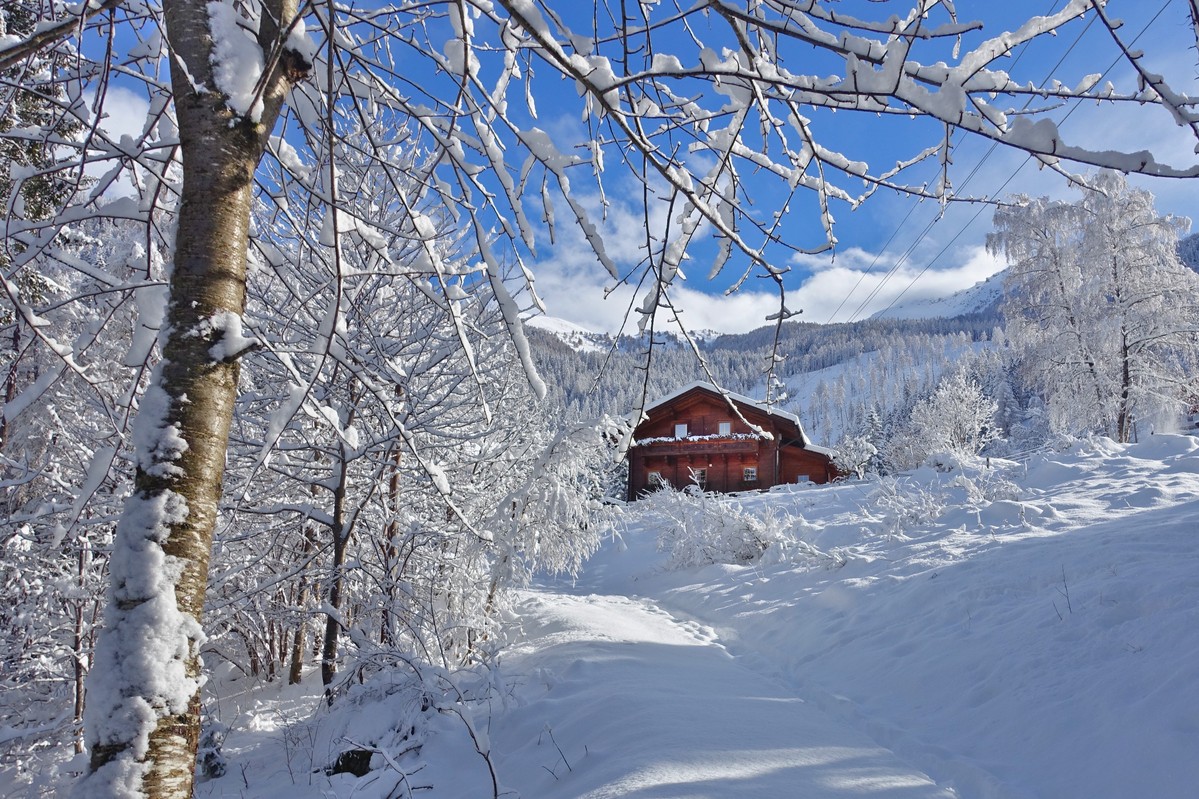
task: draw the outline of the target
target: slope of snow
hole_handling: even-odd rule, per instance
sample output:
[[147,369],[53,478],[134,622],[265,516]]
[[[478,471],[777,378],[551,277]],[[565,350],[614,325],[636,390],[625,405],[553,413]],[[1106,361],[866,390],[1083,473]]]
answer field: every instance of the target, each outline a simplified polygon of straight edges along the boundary
[[917,319],[950,318],[970,314],[996,311],[1003,297],[1004,272],[1000,272],[973,286],[945,297],[915,299],[905,302],[898,303],[873,315],[871,319]]
[[[656,547],[654,527],[636,503],[628,508],[624,528],[573,583],[548,581],[519,594],[510,616],[518,628],[501,667],[507,680],[473,726],[495,769],[502,796],[541,799],[621,797],[976,797],[980,799],[1111,799],[1194,796],[1199,766],[1199,440],[1182,436],[1157,436],[1138,446],[1086,441],[1068,452],[1036,455],[1026,463],[975,464],[946,473],[925,469],[894,479],[778,489],[704,506],[709,515],[734,506],[763,520],[778,536],[759,563],[671,571]],[[200,786],[197,796],[406,796],[385,763],[362,779],[319,772],[340,739],[372,743],[396,710],[383,704],[328,713],[314,700],[305,720],[294,696],[238,701],[239,728],[226,744],[229,773]],[[433,786],[417,795],[439,799],[492,796],[490,773],[460,724],[447,719],[425,746],[412,784]]]
[[[531,677],[516,690],[514,706],[499,716],[490,731],[498,771],[505,787],[531,799],[596,799],[614,797],[859,797],[866,793],[880,798],[954,797],[850,724],[839,721],[732,657],[711,628],[667,614],[651,601],[610,595],[578,594],[541,590],[524,593],[515,614],[527,620],[525,641],[510,654],[508,668]],[[477,788],[462,794],[462,799],[479,797]]]
[[[969,355],[978,353],[993,345],[988,340],[963,344],[944,341],[940,348],[921,360],[902,361],[888,353],[883,356],[881,369],[873,368],[879,363],[880,352],[874,351],[861,354],[822,369],[789,375],[783,379],[785,394],[778,405],[801,419],[806,434],[810,434],[817,443],[832,445],[848,432],[844,425],[849,420],[842,416],[821,420],[814,417],[814,402],[822,385],[826,388],[844,384],[848,402],[863,402],[868,406],[873,404],[882,411],[889,411],[904,395],[904,388],[932,392],[944,371]],[[870,385],[873,395],[854,394],[855,379],[863,375],[871,375]],[[754,393],[760,397],[767,392],[764,380],[756,386]]]
[[591,352],[602,351],[607,348],[599,343],[607,337],[584,327],[560,318],[542,315],[527,318],[522,322],[525,326],[543,330],[553,335],[573,349],[580,352]]
[[961,796],[1061,799],[1191,796],[1199,774],[1199,559],[1199,444],[1189,437],[1159,436],[1144,444],[1123,448],[1101,440],[1063,455],[1039,456],[1002,477],[978,478],[921,473],[894,483],[851,483],[741,499],[742,506],[760,514],[793,514],[797,540],[810,550],[772,565],[711,566],[697,572],[657,573],[640,565],[648,556],[644,531],[631,530],[629,553],[607,553],[591,572],[591,579],[650,597],[671,613],[711,626],[735,659],[789,687],[795,695],[859,730]]

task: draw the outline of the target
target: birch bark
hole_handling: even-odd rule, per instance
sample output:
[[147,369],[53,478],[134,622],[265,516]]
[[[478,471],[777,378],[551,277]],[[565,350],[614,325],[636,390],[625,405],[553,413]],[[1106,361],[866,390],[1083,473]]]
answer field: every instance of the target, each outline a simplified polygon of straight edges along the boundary
[[275,53],[281,53],[287,25],[297,15],[295,0],[267,0],[257,40],[267,64],[277,64],[263,84],[263,112],[256,121],[236,116],[217,87],[213,66],[214,42],[207,3],[165,0],[164,13],[172,47],[171,74],[183,165],[183,182],[161,364],[138,417],[138,467],[133,495],[126,502],[113,553],[113,580],[89,689],[88,724],[90,768],[76,792],[87,797],[148,796],[165,799],[190,797],[200,725],[201,622],[211,548],[238,380],[237,358],[215,359],[210,351],[224,333],[208,321],[226,313],[242,314],[245,307],[248,239],[254,174],[290,83]]

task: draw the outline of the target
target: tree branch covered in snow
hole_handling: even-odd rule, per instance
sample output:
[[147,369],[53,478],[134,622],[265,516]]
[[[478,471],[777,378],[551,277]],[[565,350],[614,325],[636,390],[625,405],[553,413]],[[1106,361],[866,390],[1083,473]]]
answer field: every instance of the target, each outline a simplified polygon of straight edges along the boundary
[[[230,432],[239,422],[240,364],[263,350],[287,384],[249,440],[258,445],[243,480],[265,472],[301,418],[322,435],[304,452],[338,459],[305,468],[333,470],[317,489],[351,501],[354,460],[378,481],[402,449],[450,515],[446,524],[487,550],[486,514],[455,493],[454,480],[474,481],[488,450],[431,458],[417,429],[436,430],[436,401],[408,419],[388,394],[414,364],[388,361],[366,331],[367,355],[353,347],[346,310],[367,284],[404,283],[439,326],[426,343],[454,362],[450,386],[429,391],[461,410],[470,395],[484,418],[529,400],[506,383],[495,393],[482,336],[497,313],[534,394],[543,393],[520,322],[521,313],[540,308],[533,266],[560,224],[574,224],[603,275],[641,285],[640,322],[652,334],[660,310],[679,319],[671,298],[708,242],[716,245],[700,279],[765,277],[781,289],[777,324],[791,315],[781,283],[792,256],[836,246],[835,212],[858,207],[880,189],[954,202],[949,132],[959,130],[1033,156],[1059,172],[1072,162],[1161,177],[1195,177],[1199,165],[1165,163],[1151,152],[1098,152],[1064,136],[1050,114],[1060,103],[1094,102],[1102,111],[1144,106],[1199,137],[1194,101],[1124,43],[1105,3],[1074,0],[1057,12],[1024,20],[1005,33],[958,17],[952,3],[913,2],[901,15],[870,5],[851,15],[829,2],[598,4],[557,9],[527,0],[468,0],[382,7],[270,0],[49,4],[19,1],[5,5],[0,42],[0,145],[3,151],[4,235],[0,256],[8,354],[3,443],[8,464],[13,432],[61,385],[84,383],[106,398],[106,378],[82,356],[92,342],[117,336],[114,312],[68,342],[49,329],[55,312],[108,296],[130,297],[138,311],[118,403],[104,408],[106,430],[120,437],[141,388],[147,359],[158,361],[129,460],[99,458],[127,469],[115,483],[136,485],[117,533],[109,615],[93,695],[91,776],[82,791],[113,796],[188,795],[198,728],[199,653],[210,549],[221,503]],[[1099,17],[1137,84],[1117,87],[1091,79],[1047,86],[1007,73],[1007,57],[1025,44],[1071,30],[1088,14]],[[74,227],[102,217],[141,223],[143,254],[159,250],[164,275],[118,276],[91,258],[62,258],[62,241]],[[645,240],[623,247],[605,237],[608,194],[617,181],[642,193]],[[290,278],[271,289],[280,327],[268,337],[245,320],[253,269],[278,270]],[[868,163],[841,134],[846,117],[907,141],[887,163]],[[355,514],[388,493],[375,483],[359,504],[305,514],[305,524],[331,519],[340,545],[347,546]],[[398,205],[382,208],[368,191],[339,181],[339,161],[371,170]],[[359,401],[380,415],[375,437],[356,438]],[[94,483],[75,470],[69,507]],[[911,175],[927,161],[942,175],[932,185]],[[819,221],[811,236],[789,222],[801,212]],[[24,368],[35,351],[51,365],[34,375]],[[495,479],[519,504],[534,495]],[[282,228],[304,243],[293,249],[276,237]],[[50,263],[72,279],[44,282]],[[769,381],[781,362],[776,351],[767,364]],[[563,80],[578,96],[562,99]],[[501,460],[502,475],[521,472]]]

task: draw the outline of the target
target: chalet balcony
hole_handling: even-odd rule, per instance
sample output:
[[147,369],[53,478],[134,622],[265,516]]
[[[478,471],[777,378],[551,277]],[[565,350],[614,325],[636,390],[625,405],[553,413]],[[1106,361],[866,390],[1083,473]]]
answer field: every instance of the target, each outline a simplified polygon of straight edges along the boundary
[[687,455],[701,453],[756,453],[765,439],[757,436],[733,435],[731,436],[694,436],[680,439],[668,438],[656,438],[633,442],[633,447],[637,448],[643,456]]

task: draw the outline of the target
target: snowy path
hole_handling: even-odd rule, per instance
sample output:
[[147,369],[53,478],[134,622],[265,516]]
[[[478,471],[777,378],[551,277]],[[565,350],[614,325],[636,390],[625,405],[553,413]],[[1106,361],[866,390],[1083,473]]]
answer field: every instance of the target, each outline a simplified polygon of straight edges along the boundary
[[752,797],[823,799],[869,796],[889,799],[955,796],[865,736],[744,667],[726,652],[710,628],[675,618],[646,602],[619,596],[579,596],[543,590],[525,592],[516,609],[525,626],[525,639],[507,655],[506,673],[526,675],[511,705],[493,719],[490,737],[501,783],[526,799],[599,799],[610,797],[682,799]]
[[[547,579],[535,589],[517,593],[493,699],[472,705],[473,729],[452,713],[429,714],[425,749],[402,763],[426,799],[478,799],[491,796],[491,776],[474,743],[490,749],[504,799],[810,799],[938,797],[942,799],[1191,799],[1199,776],[1199,438],[1158,436],[1134,447],[1093,440],[996,474],[913,474],[898,482],[850,483],[741,497],[740,507],[789,532],[775,554],[754,564],[672,569],[657,548],[657,521],[630,516],[573,583]],[[397,772],[381,763],[365,778],[323,773],[347,743],[393,742],[396,723],[413,713],[413,695],[399,690],[373,702],[370,690],[325,712],[316,680],[294,687],[249,685],[230,679],[213,708],[234,729],[225,745],[229,774],[200,786],[198,796],[267,799],[394,798]],[[913,497],[922,516],[898,518],[892,496]]]

